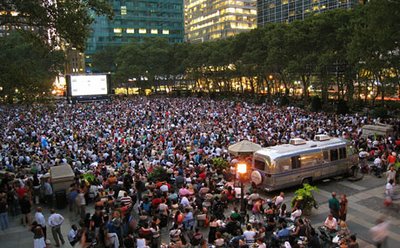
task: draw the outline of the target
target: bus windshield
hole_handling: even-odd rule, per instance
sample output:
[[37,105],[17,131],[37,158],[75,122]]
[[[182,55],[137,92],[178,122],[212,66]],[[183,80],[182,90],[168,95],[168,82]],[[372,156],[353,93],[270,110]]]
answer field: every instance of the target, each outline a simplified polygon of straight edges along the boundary
[[266,171],[267,171],[271,164],[270,158],[267,155],[266,157],[260,158],[255,159],[254,162],[254,168],[259,170]]

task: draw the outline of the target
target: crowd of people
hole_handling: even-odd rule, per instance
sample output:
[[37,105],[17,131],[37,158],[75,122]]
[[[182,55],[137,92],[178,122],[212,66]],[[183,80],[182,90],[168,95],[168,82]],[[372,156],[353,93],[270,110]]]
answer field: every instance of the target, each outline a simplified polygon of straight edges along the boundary
[[[35,238],[35,247],[43,248],[46,240],[46,226],[50,227],[56,246],[64,245],[65,241],[60,231],[64,218],[53,209],[47,223],[41,215],[42,209],[37,206],[35,216],[30,216],[34,205],[39,206],[43,203],[52,208],[54,193],[48,178],[44,176],[53,165],[70,164],[76,176],[68,191],[68,206],[80,220],[72,226],[67,238],[71,245],[87,247],[207,247],[211,245],[218,247],[265,247],[285,244],[289,247],[301,246],[306,242],[302,237],[307,237],[308,247],[318,247],[317,233],[307,220],[302,218],[301,209],[289,210],[283,201],[284,193],[270,200],[264,199],[253,186],[245,193],[247,213],[256,217],[252,219],[239,210],[235,176],[229,168],[218,168],[212,165],[212,158],[221,158],[229,162],[235,158],[228,151],[228,146],[242,140],[250,140],[264,147],[287,143],[292,137],[300,137],[310,141],[317,133],[348,139],[358,148],[368,152],[370,159],[381,158],[383,166],[394,170],[394,164],[398,159],[400,141],[397,137],[361,138],[362,126],[378,121],[366,116],[315,113],[294,107],[282,108],[265,104],[258,105],[244,102],[218,101],[202,98],[116,98],[109,102],[78,103],[73,105],[63,102],[52,105],[35,104],[27,106],[5,106],[0,109],[0,167],[4,173],[0,186],[0,214],[1,228],[6,229],[8,225],[7,214],[22,215],[22,223],[31,227]],[[339,208],[328,216],[325,227],[332,227],[334,221],[346,221],[339,202]],[[390,118],[389,123],[394,125],[396,133],[400,122]],[[162,240],[162,230],[168,230],[169,240]],[[356,238],[352,235],[347,243],[356,245]],[[88,204],[94,204],[94,214],[87,209]],[[204,235],[203,228],[208,228],[208,235]],[[340,229],[339,223],[334,229]]]

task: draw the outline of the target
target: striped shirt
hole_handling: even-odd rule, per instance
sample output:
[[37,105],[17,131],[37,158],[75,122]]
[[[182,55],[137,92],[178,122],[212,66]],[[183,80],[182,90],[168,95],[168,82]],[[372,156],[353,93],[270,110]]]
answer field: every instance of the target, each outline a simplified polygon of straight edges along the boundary
[[121,203],[125,206],[131,206],[132,204],[132,200],[130,196],[125,196],[120,199]]

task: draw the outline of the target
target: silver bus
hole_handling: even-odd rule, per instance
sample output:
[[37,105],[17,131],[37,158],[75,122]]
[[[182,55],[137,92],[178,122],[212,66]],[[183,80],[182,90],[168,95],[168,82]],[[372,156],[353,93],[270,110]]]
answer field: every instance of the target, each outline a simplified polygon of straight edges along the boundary
[[269,191],[274,191],[280,189],[305,183],[310,183],[313,181],[349,173],[358,168],[358,155],[347,140],[339,138],[331,138],[326,135],[316,135],[314,141],[306,141],[299,138],[291,139],[289,144],[280,145],[261,149],[257,151],[253,154],[253,158],[251,180],[257,187]]

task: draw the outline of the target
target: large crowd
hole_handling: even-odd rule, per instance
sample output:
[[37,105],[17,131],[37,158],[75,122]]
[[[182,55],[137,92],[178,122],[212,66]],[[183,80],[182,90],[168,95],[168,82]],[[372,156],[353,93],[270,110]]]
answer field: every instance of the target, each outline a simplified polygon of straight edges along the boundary
[[[281,194],[273,199],[265,199],[251,186],[246,193],[246,208],[255,218],[244,216],[238,209],[235,176],[229,168],[225,169],[215,168],[211,162],[214,157],[230,162],[236,158],[228,153],[228,146],[242,140],[248,140],[266,147],[287,143],[291,138],[298,137],[309,140],[320,134],[349,139],[358,149],[366,151],[372,159],[379,158],[381,171],[391,168],[398,159],[400,144],[398,137],[377,137],[361,138],[362,126],[381,121],[357,114],[343,115],[316,113],[294,107],[279,107],[267,104],[257,104],[235,101],[216,101],[204,98],[115,98],[108,102],[99,102],[71,104],[64,102],[49,105],[37,104],[26,106],[3,106],[0,110],[0,166],[3,173],[0,188],[0,220],[2,230],[8,227],[7,214],[22,215],[23,224],[30,226],[34,234],[35,248],[45,248],[47,226],[51,229],[56,246],[64,245],[65,241],[60,231],[64,218],[53,209],[46,223],[39,205],[54,206],[54,194],[50,180],[44,176],[52,166],[67,164],[75,171],[75,182],[70,185],[67,196],[69,207],[81,219],[71,229],[67,238],[71,245],[86,247],[207,247],[211,245],[218,247],[261,247],[286,245],[293,247],[301,246],[307,236],[308,247],[319,247],[316,232],[302,216],[298,209],[289,210],[282,200],[285,195]],[[387,119],[388,123],[393,125],[397,134],[400,122],[395,119]],[[356,247],[356,238],[352,235],[347,242],[349,247]],[[344,219],[333,215],[327,218],[327,226],[333,225],[332,220]],[[162,230],[168,230],[169,240],[162,240]],[[94,204],[94,214],[87,210],[88,204]],[[208,235],[204,235],[204,228],[208,228]],[[85,174],[93,175],[89,181]],[[35,215],[30,216],[36,206]],[[341,228],[338,223],[334,228]]]

